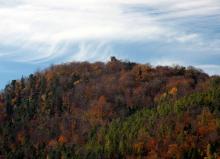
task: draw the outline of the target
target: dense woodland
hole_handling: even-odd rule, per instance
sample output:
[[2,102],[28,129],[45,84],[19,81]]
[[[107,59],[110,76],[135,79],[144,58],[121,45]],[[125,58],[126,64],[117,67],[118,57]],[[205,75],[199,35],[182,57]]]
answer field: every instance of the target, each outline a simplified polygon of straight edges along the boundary
[[220,77],[216,76],[209,76],[202,71],[192,67],[187,68],[179,66],[168,67],[162,66],[153,67],[149,64],[139,64],[131,62],[118,60],[112,56],[110,61],[106,63],[98,62],[94,63],[82,62],[75,62],[52,66],[46,70],[37,72],[21,79],[11,81],[0,94],[0,158],[19,159],[32,159],[36,158],[49,159],[67,159],[72,158],[81,159],[119,159],[123,158],[130,159],[134,158],[157,159],[220,159]]

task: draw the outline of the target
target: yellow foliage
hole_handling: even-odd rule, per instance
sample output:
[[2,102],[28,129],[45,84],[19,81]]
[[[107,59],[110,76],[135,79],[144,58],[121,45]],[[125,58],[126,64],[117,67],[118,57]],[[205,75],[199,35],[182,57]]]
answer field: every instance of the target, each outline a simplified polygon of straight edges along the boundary
[[78,80],[74,82],[74,85],[76,85],[80,83],[80,80]]
[[15,98],[12,99],[12,104],[15,105],[16,105],[17,99]]
[[134,151],[138,154],[142,153],[141,152],[144,148],[144,143],[142,142],[140,142],[133,145],[133,147]]
[[46,95],[44,93],[41,97],[42,100],[45,101],[46,101]]
[[158,103],[159,102],[165,99],[166,99],[167,95],[166,91],[165,93],[164,93],[157,95],[157,98],[156,96],[154,100],[156,100],[154,101]]
[[0,112],[2,109],[3,111],[5,107],[1,102],[0,104]]
[[166,92],[162,94],[161,97],[162,98],[166,98],[167,97],[167,93]]

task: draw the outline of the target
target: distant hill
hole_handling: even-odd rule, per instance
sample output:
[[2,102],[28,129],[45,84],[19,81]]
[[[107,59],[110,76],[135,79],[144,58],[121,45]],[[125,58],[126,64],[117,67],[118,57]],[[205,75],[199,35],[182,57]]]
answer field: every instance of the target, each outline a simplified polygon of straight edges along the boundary
[[94,63],[82,62],[76,62],[53,66],[43,71],[32,74],[28,77],[12,81],[8,84],[0,95],[0,158],[9,158],[14,159],[25,158],[29,159],[47,158],[56,159],[79,158],[100,159],[138,158],[155,159],[220,159],[220,77],[216,76],[211,77],[204,73],[200,70],[192,67],[172,66],[174,67],[162,66],[153,67],[148,64],[140,64],[126,61],[122,61],[112,57],[110,61],[106,63],[98,62]]

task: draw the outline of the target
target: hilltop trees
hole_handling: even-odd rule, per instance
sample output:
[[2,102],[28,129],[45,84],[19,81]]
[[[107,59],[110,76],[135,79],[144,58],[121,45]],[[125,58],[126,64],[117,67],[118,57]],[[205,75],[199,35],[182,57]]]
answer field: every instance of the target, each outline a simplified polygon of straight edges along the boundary
[[155,158],[218,158],[220,150],[219,144],[220,89],[220,81],[218,76],[210,77],[201,71],[192,67],[188,68],[177,66],[172,67],[162,66],[154,67],[148,64],[139,64],[126,61],[122,61],[112,57],[108,63],[97,62],[93,63],[84,62],[80,63],[69,63],[50,67],[42,72],[38,72],[20,80],[14,80],[10,82],[0,94],[0,156],[7,158],[127,158],[136,158],[140,157]]

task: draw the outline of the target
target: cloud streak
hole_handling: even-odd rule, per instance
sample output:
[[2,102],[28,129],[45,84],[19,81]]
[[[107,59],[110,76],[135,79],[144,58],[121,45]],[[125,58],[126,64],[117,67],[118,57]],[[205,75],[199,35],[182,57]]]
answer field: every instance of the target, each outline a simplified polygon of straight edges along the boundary
[[[95,51],[101,52],[100,49],[104,52],[110,48],[111,42],[118,41],[151,41],[178,42],[183,43],[192,42],[196,45],[204,41],[199,33],[182,30],[167,22],[176,19],[197,16],[217,15],[220,10],[219,0],[199,0],[195,1],[183,0],[178,1],[174,0],[159,0],[155,1],[151,0],[129,0],[125,1],[121,0],[83,0],[79,1],[69,0],[17,0],[15,4],[14,1],[0,1],[0,17],[2,17],[0,24],[0,35],[1,45],[18,49],[23,50],[23,53],[14,52],[0,51],[0,57],[14,57],[15,61],[38,62],[52,59],[58,56],[62,56],[64,50],[68,49],[70,43],[80,48],[77,52],[72,52],[71,57],[85,60],[89,53],[92,58],[101,56]],[[101,46],[104,40],[105,45]],[[92,51],[88,48],[93,48]]]

